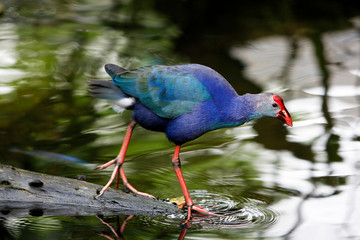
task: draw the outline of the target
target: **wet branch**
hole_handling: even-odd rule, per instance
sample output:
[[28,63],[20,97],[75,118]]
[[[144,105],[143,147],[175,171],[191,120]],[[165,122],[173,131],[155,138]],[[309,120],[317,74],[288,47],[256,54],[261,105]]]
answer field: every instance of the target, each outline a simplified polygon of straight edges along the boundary
[[45,215],[64,216],[81,216],[104,215],[143,215],[154,216],[178,213],[181,211],[175,206],[165,202],[125,193],[114,189],[108,189],[104,195],[98,199],[95,198],[97,189],[101,189],[102,186],[78,180],[48,175],[14,168],[10,166],[0,165],[0,217],[15,216],[24,216],[28,215],[37,216]]

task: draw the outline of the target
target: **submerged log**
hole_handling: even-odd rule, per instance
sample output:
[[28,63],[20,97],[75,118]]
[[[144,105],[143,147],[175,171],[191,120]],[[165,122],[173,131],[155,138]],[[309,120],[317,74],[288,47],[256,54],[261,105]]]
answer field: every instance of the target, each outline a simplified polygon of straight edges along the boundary
[[122,191],[112,189],[108,189],[104,195],[98,199],[96,198],[97,192],[102,186],[84,181],[55,176],[18,169],[10,166],[0,165],[0,217],[15,216],[24,216],[28,215],[37,216],[45,215],[62,216],[83,216],[106,215],[145,215],[150,216],[165,215],[182,212],[177,207],[172,204],[165,202],[125,193]]

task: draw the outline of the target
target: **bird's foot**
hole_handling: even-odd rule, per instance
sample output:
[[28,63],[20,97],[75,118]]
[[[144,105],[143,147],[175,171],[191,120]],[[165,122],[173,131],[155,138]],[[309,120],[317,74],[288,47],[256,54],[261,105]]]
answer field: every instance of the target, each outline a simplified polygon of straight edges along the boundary
[[[104,193],[110,186],[116,176],[119,180],[119,175],[121,176],[124,186],[126,187],[135,194],[141,196],[147,197],[153,199],[157,199],[157,198],[147,193],[141,192],[136,189],[128,182],[124,171],[122,167],[122,163],[117,156],[116,158],[102,165],[95,168],[95,170],[100,169],[104,169],[113,164],[115,164],[115,167],[108,183],[101,189],[96,197],[97,198],[101,197]],[[116,188],[118,188],[118,179],[116,183]]]
[[[137,190],[128,183],[124,185],[126,186],[126,187],[136,195],[142,196],[145,197],[156,200],[158,200],[158,198],[152,195],[147,193],[141,192]],[[102,188],[99,192],[98,195],[94,198],[100,198],[109,187],[111,183],[110,181],[113,181],[110,179],[109,183]]]
[[[202,215],[209,216],[222,216],[219,214],[213,213],[207,210],[206,208],[197,206],[198,205],[194,205],[190,206],[187,206],[188,210],[188,214],[186,219],[185,222],[182,223],[183,226],[187,224],[191,220],[193,216],[193,212],[196,212]],[[178,205],[178,208],[181,209],[187,204],[184,203],[182,203]]]

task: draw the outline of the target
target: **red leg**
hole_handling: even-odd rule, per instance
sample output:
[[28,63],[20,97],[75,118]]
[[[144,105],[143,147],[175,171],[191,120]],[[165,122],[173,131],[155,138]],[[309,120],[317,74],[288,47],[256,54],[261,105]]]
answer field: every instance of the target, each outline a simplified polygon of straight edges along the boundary
[[192,214],[192,210],[194,210],[198,212],[207,215],[219,216],[216,214],[212,213],[201,207],[194,205],[186,185],[181,169],[181,164],[179,156],[181,146],[180,145],[176,145],[174,154],[172,160],[173,167],[180,184],[183,192],[188,209],[188,213],[186,221],[182,224],[184,224],[188,223],[191,218]]
[[98,196],[96,197],[99,197],[104,194],[104,193],[109,187],[114,180],[117,174],[117,178],[116,187],[118,187],[119,177],[119,173],[121,177],[125,186],[130,189],[130,190],[136,194],[155,199],[152,195],[138,191],[128,183],[125,173],[122,167],[122,165],[124,162],[126,153],[128,146],[133,130],[136,126],[136,122],[132,119],[127,129],[123,143],[120,151],[116,158],[100,166],[95,169],[103,169],[111,165],[111,164],[115,164],[115,167],[112,174],[110,179],[106,185],[102,188]]

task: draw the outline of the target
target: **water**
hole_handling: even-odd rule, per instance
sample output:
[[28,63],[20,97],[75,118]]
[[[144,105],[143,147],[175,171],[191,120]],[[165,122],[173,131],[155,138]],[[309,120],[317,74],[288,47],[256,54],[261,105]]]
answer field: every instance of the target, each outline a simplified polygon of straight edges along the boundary
[[[223,215],[213,217],[195,216],[190,230],[182,229],[178,226],[184,219],[184,215],[149,217],[106,216],[102,219],[95,216],[62,217],[54,216],[33,217],[29,216],[0,218],[0,232],[3,239],[102,239],[119,237],[125,239],[177,239],[181,234],[192,239],[360,239],[359,216],[360,142],[360,57],[359,12],[356,7],[333,2],[320,6],[302,6],[300,1],[286,2],[273,6],[242,1],[231,6],[221,6],[206,2],[195,4],[184,1],[171,6],[159,1],[128,1],[118,2],[86,0],[81,2],[44,1],[0,2],[0,153],[0,162],[24,169],[72,178],[77,175],[87,175],[87,181],[102,184],[107,182],[111,169],[93,172],[94,167],[113,158],[119,150],[131,113],[115,114],[103,101],[95,100],[87,95],[85,79],[107,77],[102,65],[112,62],[130,68],[154,64],[169,64],[196,62],[211,66],[227,78],[239,93],[269,91],[282,95],[295,123],[291,129],[275,119],[262,119],[237,128],[217,130],[183,146],[181,155],[183,172],[196,205],[206,207]],[[180,197],[182,193],[170,163],[174,147],[163,134],[151,132],[137,127],[132,138],[124,167],[130,182],[140,190],[164,199]]]

